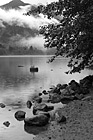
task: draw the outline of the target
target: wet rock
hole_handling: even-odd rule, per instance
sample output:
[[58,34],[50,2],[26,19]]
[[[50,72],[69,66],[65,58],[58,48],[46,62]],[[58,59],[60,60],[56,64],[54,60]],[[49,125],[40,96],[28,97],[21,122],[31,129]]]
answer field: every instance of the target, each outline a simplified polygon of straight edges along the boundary
[[58,103],[62,100],[61,99],[60,95],[59,95],[55,93],[56,94],[50,95],[49,100],[51,100],[51,103]]
[[42,96],[42,93],[39,93],[39,96]]
[[1,103],[0,102],[0,107],[3,108],[5,108],[5,104]]
[[26,125],[25,123],[24,128],[25,132],[29,133],[30,134],[37,135],[42,132],[47,130],[48,126],[47,125],[45,126],[39,127],[41,126],[34,126]]
[[93,75],[88,75],[90,76],[87,76],[84,78],[80,80],[80,86],[87,89],[91,88],[93,85],[92,86],[93,82]]
[[50,117],[50,113],[49,112],[45,112],[41,111],[38,110],[36,113],[36,115],[40,115],[41,114],[46,115],[49,119]]
[[52,86],[48,89],[52,90],[56,87],[54,85],[50,85]]
[[33,114],[36,115],[37,113],[37,111],[41,111],[46,112],[50,111],[54,109],[54,106],[47,106],[46,104],[42,103],[40,104],[36,104],[33,108]]
[[35,98],[34,102],[39,103],[43,102],[42,101],[42,98],[40,97],[36,97],[38,98]]
[[26,107],[30,109],[32,105],[31,101],[29,99],[26,104],[28,106]]
[[60,89],[64,89],[69,85],[66,84],[64,84],[60,86]]
[[74,100],[74,96],[69,96],[62,98],[61,101],[63,104],[67,104],[72,101]]
[[37,115],[34,117],[30,118],[26,118],[24,121],[25,125],[32,126],[45,126],[47,123],[48,125],[49,119],[46,115],[40,114],[41,115]]
[[22,111],[18,111],[15,113],[15,117],[18,121],[22,121],[26,118],[25,117],[26,112]]
[[71,80],[69,84],[70,85],[72,90],[77,90],[77,88],[80,88],[79,82],[78,84],[75,80]]
[[58,87],[56,87],[52,89],[49,91],[49,94],[55,94],[53,93],[60,94],[60,88]]
[[42,93],[45,95],[47,95],[49,93],[45,90],[44,89]]
[[72,87],[68,86],[64,89],[60,90],[61,94],[60,93],[61,97],[62,98],[65,96],[69,96],[73,94],[75,92],[70,88]]
[[58,88],[60,88],[62,85],[60,83],[55,86]]
[[9,127],[10,123],[9,121],[6,121],[2,124],[5,125],[7,127]]
[[74,80],[72,80],[69,84],[71,88],[75,93],[73,94],[81,94],[82,92],[81,88],[79,83],[78,83]]

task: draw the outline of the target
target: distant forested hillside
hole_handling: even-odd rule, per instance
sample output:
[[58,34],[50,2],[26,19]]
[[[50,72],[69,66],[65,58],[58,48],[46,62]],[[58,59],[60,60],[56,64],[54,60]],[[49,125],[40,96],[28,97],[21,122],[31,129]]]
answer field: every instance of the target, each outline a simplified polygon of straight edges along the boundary
[[1,44],[0,45],[0,55],[42,55],[45,53],[43,51],[36,48],[33,48],[31,45],[28,49],[28,47],[22,47],[14,46],[16,47],[12,46],[14,47],[10,46],[7,46],[7,47]]

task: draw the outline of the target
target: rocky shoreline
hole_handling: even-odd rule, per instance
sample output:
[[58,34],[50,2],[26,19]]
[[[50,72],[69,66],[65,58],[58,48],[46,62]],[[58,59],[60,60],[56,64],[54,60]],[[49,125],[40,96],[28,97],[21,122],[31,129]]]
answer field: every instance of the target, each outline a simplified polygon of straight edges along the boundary
[[[93,133],[92,135],[93,129],[93,75],[89,75],[82,79],[81,79],[78,84],[75,80],[70,81],[68,84],[59,84],[50,88],[48,91],[44,90],[36,96],[33,97],[32,100],[28,100],[26,104],[29,109],[34,108],[32,109],[33,115],[34,116],[29,117],[29,118],[25,116],[26,112],[19,110],[14,114],[15,118],[19,121],[24,121],[24,130],[29,133],[32,134],[36,135],[35,140],[46,140],[50,139],[55,140],[92,140],[93,138]],[[0,103],[0,107],[4,108],[6,106],[2,103]],[[48,97],[45,103],[44,97]],[[8,126],[11,124],[7,125],[4,121],[4,125]]]

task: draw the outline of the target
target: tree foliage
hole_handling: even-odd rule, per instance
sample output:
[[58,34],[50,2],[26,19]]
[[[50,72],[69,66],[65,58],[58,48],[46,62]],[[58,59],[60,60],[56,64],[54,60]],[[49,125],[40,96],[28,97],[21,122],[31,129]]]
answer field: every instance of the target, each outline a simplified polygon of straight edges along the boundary
[[34,12],[38,13],[42,13],[48,17],[49,19],[54,18],[55,18],[60,15],[61,17],[58,24],[50,24],[46,26],[41,27],[40,29],[40,33],[44,35],[45,39],[45,47],[50,48],[56,48],[56,52],[54,57],[51,60],[51,61],[55,59],[55,57],[59,56],[63,56],[71,58],[68,64],[68,65],[71,69],[70,70],[68,73],[70,73],[79,72],[85,68],[90,66],[93,65],[93,0],[60,0],[57,2],[52,2],[52,3],[45,6],[41,5],[37,7],[34,11],[30,11],[26,14],[30,15]]

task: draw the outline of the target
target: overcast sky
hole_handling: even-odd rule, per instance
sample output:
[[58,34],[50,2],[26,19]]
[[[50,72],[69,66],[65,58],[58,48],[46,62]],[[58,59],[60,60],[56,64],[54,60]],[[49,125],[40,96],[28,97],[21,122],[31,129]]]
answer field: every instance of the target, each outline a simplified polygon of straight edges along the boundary
[[[49,3],[54,1],[58,1],[56,0],[21,0],[26,3],[36,4],[40,3],[44,4]],[[0,5],[6,4],[7,3],[13,0],[0,0]]]

